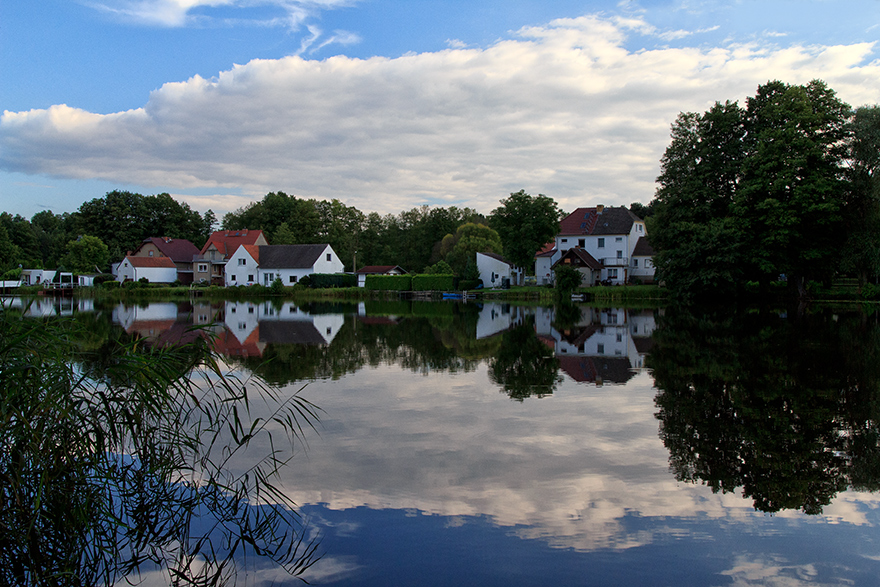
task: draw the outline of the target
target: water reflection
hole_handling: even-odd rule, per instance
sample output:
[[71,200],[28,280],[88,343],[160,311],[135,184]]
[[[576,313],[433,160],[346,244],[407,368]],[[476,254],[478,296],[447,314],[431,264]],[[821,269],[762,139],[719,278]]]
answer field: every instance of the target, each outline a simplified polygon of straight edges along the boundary
[[730,492],[741,489],[760,511],[774,512],[784,509],[800,509],[807,513],[820,513],[839,492],[849,487],[876,491],[880,477],[880,332],[876,319],[858,312],[840,313],[824,312],[793,318],[777,313],[756,312],[741,314],[719,311],[696,314],[673,308],[663,314],[654,335],[655,345],[649,360],[656,381],[661,437],[670,452],[670,463],[678,480],[705,483],[715,492]]
[[[279,471],[285,496],[321,528],[326,555],[304,575],[314,584],[690,584],[873,584],[880,570],[877,536],[880,518],[878,437],[880,327],[874,315],[821,312],[801,317],[768,312],[691,314],[668,307],[662,311],[576,306],[529,308],[498,304],[371,301],[358,304],[229,303],[215,306],[184,304],[163,308],[118,308],[110,313],[131,338],[161,347],[196,324],[206,325],[230,364],[259,374],[289,394],[308,382],[308,394],[321,409],[320,435],[310,440],[308,456]],[[246,471],[253,455],[240,454],[226,462],[232,471]],[[271,409],[252,405],[251,420],[271,421]],[[254,454],[272,453],[267,440],[253,441]]]

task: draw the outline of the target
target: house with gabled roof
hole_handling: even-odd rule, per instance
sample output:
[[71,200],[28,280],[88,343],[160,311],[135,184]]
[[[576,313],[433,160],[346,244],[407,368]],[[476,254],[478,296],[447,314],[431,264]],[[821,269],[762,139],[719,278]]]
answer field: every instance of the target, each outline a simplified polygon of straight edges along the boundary
[[208,282],[222,286],[226,282],[225,269],[229,259],[241,245],[264,246],[269,244],[262,230],[244,230],[227,230],[215,231],[204,245],[194,263],[194,282]]
[[187,285],[193,282],[193,260],[199,256],[200,251],[192,242],[186,239],[174,239],[167,237],[149,237],[142,242],[140,246],[128,255],[132,257],[166,257],[171,259],[177,268],[177,278],[182,284]]
[[[591,208],[578,208],[560,222],[560,229],[551,249],[542,249],[536,256],[536,274],[540,282],[541,278],[547,278],[545,266],[549,258],[551,269],[570,249],[581,249],[601,266],[598,270],[594,270],[593,281],[585,286],[599,282],[613,284],[627,283],[632,275],[633,255],[640,240],[644,240],[640,253],[646,252],[647,234],[644,221],[624,207],[609,207],[598,205]],[[653,266],[645,256],[638,256],[639,277],[644,281],[653,280]],[[540,263],[543,273],[538,273]]]
[[484,253],[476,253],[476,263],[479,274],[484,287],[489,288],[496,288],[513,285],[520,285],[522,281],[522,270],[497,253],[486,252]]
[[225,279],[225,286],[262,284],[268,286],[279,278],[286,287],[294,285],[305,276],[317,273],[341,273],[344,269],[344,264],[329,244],[302,244],[298,245],[240,245],[226,262]]
[[177,267],[169,257],[140,257],[126,256],[118,266],[117,281],[124,282],[129,280],[136,281],[143,279],[151,283],[174,283],[177,279]]

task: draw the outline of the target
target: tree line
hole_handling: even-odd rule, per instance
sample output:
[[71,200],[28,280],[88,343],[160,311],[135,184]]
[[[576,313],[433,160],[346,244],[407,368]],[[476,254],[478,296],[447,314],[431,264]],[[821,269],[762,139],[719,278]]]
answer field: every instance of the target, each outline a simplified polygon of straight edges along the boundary
[[682,298],[731,297],[750,292],[766,293],[787,287],[792,294],[804,297],[811,282],[829,285],[834,278],[844,276],[858,277],[862,285],[880,277],[880,105],[853,109],[821,81],[815,80],[805,85],[789,85],[776,80],[763,85],[742,106],[735,102],[718,102],[704,113],[682,112],[672,126],[672,139],[662,159],[657,191],[652,203],[648,234],[655,251],[656,277]]
[[[475,272],[475,252],[491,252],[507,255],[512,262],[528,268],[532,266],[534,252],[556,235],[561,211],[553,199],[543,195],[532,196],[521,190],[504,199],[488,216],[468,207],[416,207],[395,215],[362,212],[337,200],[326,201],[298,198],[280,191],[268,193],[264,198],[223,216],[222,230],[262,230],[270,244],[330,243],[349,271],[368,265],[398,265],[411,272],[422,272],[443,262],[458,275]],[[211,209],[203,215],[165,194],[150,196],[124,191],[114,191],[82,204],[76,212],[57,215],[48,210],[37,213],[31,219],[0,212],[0,272],[22,268],[66,269],[84,273],[105,270],[150,237],[186,238],[201,248],[218,223]]]

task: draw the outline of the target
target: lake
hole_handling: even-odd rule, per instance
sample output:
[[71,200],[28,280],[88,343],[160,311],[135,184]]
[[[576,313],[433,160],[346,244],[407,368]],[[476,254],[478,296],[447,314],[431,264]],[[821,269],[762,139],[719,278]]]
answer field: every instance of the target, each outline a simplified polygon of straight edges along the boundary
[[[32,317],[68,316],[89,322],[95,337],[119,336],[156,349],[209,334],[229,370],[246,378],[253,372],[280,391],[280,399],[296,395],[316,406],[317,421],[285,445],[259,437],[224,463],[231,472],[244,471],[273,451],[285,452],[276,482],[302,517],[302,533],[315,543],[320,558],[300,575],[314,585],[880,585],[880,389],[880,325],[877,314],[854,309],[820,309],[806,312],[598,308],[585,305],[547,308],[488,303],[368,302],[357,304],[310,304],[237,302],[100,307],[87,300],[39,300],[25,310]],[[243,571],[236,585],[300,584],[277,565],[253,557],[236,561]],[[251,402],[249,421],[271,422],[278,401]],[[141,571],[146,584],[169,584],[163,569]]]

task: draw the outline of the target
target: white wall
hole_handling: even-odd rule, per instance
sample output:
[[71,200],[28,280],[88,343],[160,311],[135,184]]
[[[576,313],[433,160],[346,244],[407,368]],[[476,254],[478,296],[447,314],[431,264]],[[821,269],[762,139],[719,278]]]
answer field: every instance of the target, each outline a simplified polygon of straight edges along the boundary
[[[503,277],[511,278],[511,268],[508,264],[487,255],[477,252],[476,257],[477,266],[484,288],[490,288],[501,287]],[[495,277],[494,282],[492,278],[493,273]],[[513,283],[513,278],[510,282]]]

